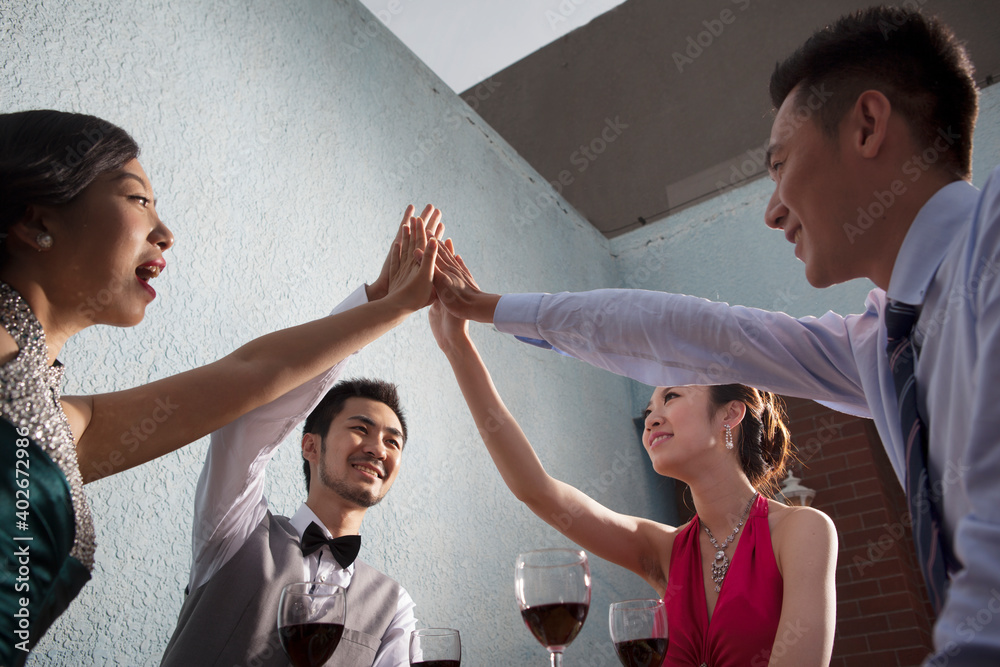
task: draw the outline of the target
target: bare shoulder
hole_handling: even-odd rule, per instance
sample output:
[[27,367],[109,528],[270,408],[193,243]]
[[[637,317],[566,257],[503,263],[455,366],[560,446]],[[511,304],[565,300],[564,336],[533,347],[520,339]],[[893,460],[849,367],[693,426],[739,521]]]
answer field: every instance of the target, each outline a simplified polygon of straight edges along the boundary
[[832,520],[823,512],[811,507],[789,506],[775,500],[769,500],[769,526],[773,535],[775,532],[796,531],[806,529],[835,530]]
[[837,535],[835,526],[831,519],[823,512],[811,507],[790,507],[773,500],[769,500],[769,523],[775,555],[780,570],[782,557],[793,555],[798,558],[811,554],[824,558],[837,551]]

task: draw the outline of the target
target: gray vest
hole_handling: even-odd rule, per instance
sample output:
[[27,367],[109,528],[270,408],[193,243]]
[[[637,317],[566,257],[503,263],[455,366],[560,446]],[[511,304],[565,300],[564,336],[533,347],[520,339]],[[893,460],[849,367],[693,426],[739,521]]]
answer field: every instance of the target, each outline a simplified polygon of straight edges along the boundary
[[[302,579],[302,555],[297,534],[286,517],[275,517],[269,511],[242,548],[206,583],[185,597],[176,628],[161,662],[161,667],[286,667],[290,664],[281,646],[277,630],[277,607],[282,587]],[[356,667],[372,665],[384,633],[396,613],[400,588],[398,583],[362,562],[356,561],[355,570],[347,590],[347,617],[341,642],[326,667]]]

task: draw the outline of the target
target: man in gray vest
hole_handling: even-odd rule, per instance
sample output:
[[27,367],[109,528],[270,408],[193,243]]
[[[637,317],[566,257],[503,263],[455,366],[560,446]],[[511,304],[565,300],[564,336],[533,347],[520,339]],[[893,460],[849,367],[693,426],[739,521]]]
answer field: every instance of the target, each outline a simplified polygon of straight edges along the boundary
[[[347,592],[347,616],[343,636],[327,667],[407,667],[409,634],[416,626],[413,600],[397,582],[355,558],[360,548],[360,527],[367,509],[383,499],[397,476],[407,428],[394,385],[374,380],[353,380],[336,384],[346,365],[346,358],[322,375],[212,433],[208,455],[196,490],[193,532],[193,560],[187,593],[175,631],[162,658],[161,667],[288,667],[277,631],[277,605],[283,586],[298,581],[317,581],[343,586]],[[264,473],[277,447],[305,419],[301,444],[308,498],[291,518],[272,515],[264,495]],[[378,280],[355,291],[333,311],[343,312],[387,294],[390,279],[388,259]],[[427,237],[439,238],[443,230],[437,213],[425,211]]]

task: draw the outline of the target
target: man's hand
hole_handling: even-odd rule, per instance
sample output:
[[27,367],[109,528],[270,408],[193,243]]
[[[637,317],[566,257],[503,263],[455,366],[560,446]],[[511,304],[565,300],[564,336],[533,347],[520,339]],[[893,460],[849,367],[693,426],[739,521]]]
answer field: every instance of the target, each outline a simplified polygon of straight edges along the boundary
[[[404,213],[403,218],[383,264],[380,274],[375,281],[366,286],[366,292],[369,302],[380,299],[388,295],[390,279],[390,263],[396,245],[401,242],[404,228],[408,226],[413,217],[415,209],[412,205],[408,205]],[[419,219],[424,227],[427,239],[432,238],[440,239],[444,231],[444,225],[441,221],[441,211],[428,203]]]
[[500,295],[485,293],[480,289],[462,258],[454,253],[449,239],[449,244],[442,246],[437,256],[436,270],[434,276],[434,284],[438,301],[455,317],[462,320],[472,320],[491,324]]
[[436,259],[440,245],[436,237],[428,237],[427,227],[420,218],[412,218],[401,230],[401,239],[394,243],[389,255],[389,284],[385,298],[396,300],[403,309],[412,312],[429,305],[434,299],[433,279]]

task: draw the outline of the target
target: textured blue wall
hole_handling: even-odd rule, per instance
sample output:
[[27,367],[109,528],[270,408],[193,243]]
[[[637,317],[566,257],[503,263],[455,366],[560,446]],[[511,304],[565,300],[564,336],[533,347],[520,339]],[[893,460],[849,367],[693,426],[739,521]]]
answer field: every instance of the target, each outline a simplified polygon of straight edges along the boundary
[[[771,184],[759,181],[609,243],[550,190],[531,168],[361,6],[350,0],[293,0],[287,3],[160,0],[141,2],[72,1],[0,5],[0,111],[48,107],[97,114],[128,128],[144,148],[141,160],[154,183],[161,214],[178,237],[157,286],[160,296],[142,325],[130,330],[94,329],[74,339],[61,356],[68,367],[67,394],[121,389],[214,360],[258,334],[323,315],[361,281],[374,279],[403,206],[431,201],[443,208],[450,233],[485,286],[499,291],[578,290],[620,285],[685,292],[800,314],[857,309],[868,286],[858,283],[820,292],[809,288],[783,239],[761,223]],[[566,543],[512,498],[490,463],[443,359],[420,313],[356,357],[348,373],[384,377],[400,384],[413,434],[396,487],[365,519],[365,559],[401,580],[416,600],[421,625],[451,625],[462,630],[467,666],[544,664],[545,654],[523,627],[513,598],[512,567],[518,551]],[[203,440],[155,463],[89,486],[100,541],[94,580],[38,647],[31,665],[155,665],[173,627],[188,573],[192,494],[207,444]],[[644,406],[649,389],[476,327],[474,332],[498,384],[550,471],[615,509],[663,520],[673,518],[668,485],[654,477],[635,440],[632,397]],[[607,603],[651,593],[637,578],[599,560],[593,564],[595,593],[590,619],[567,655],[567,665],[615,665],[607,634]],[[303,495],[297,444],[290,438],[269,468],[268,496],[278,512],[293,513]],[[975,165],[978,183],[1000,159],[1000,89],[984,90]]]
[[[144,149],[141,158],[160,200],[158,209],[177,237],[166,272],[156,281],[160,296],[141,325],[131,330],[93,329],[74,339],[61,356],[68,367],[67,394],[126,388],[216,359],[258,334],[323,315],[363,280],[374,280],[405,204],[431,201],[444,210],[450,233],[485,285],[507,291],[585,289],[619,283],[607,241],[550,191],[548,185],[425,66],[354,0],[231,1],[165,0],[120,2],[72,0],[65,2],[0,3],[0,111],[50,107],[97,114],[130,130]],[[355,358],[349,374],[379,376],[399,383],[412,426],[403,469],[387,500],[366,516],[364,558],[399,579],[414,597],[421,624],[460,627],[468,666],[545,664],[545,653],[522,624],[513,595],[513,565],[518,551],[564,543],[561,537],[513,500],[487,457],[448,367],[431,338],[424,314],[419,314]],[[189,567],[192,496],[207,444],[203,440],[157,462],[89,486],[99,541],[95,578],[39,645],[31,665],[155,665],[173,629]],[[584,487],[611,507],[662,519],[666,510],[634,434],[627,381],[479,328],[474,332],[501,388],[553,474]],[[576,665],[613,665],[605,615],[609,602],[651,593],[633,574],[596,561],[593,615],[567,656]],[[295,438],[284,444],[269,470],[268,497],[278,512],[293,513],[304,496]]]

